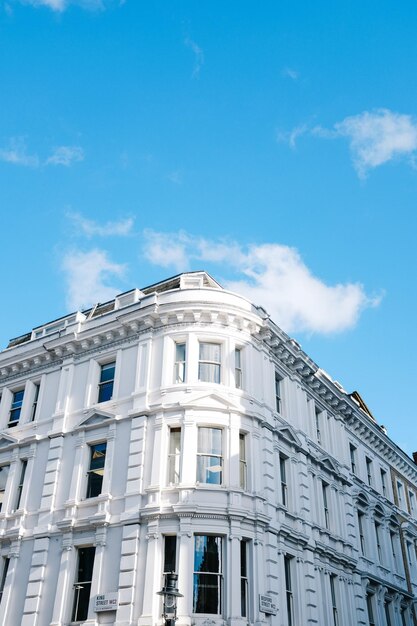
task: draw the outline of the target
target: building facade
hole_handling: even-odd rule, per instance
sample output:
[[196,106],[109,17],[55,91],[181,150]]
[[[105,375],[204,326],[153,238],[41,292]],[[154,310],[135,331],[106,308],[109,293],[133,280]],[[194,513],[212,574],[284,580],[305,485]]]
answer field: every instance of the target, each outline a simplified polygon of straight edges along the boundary
[[417,562],[417,466],[378,425],[357,393],[349,394],[313,362],[298,345],[271,321],[267,313],[236,294],[224,290],[205,272],[180,275],[144,289],[129,291],[102,305],[53,321],[11,341],[0,357],[0,624],[4,626],[54,626],[112,624],[119,626],[152,626],[163,623],[160,591],[167,571],[178,573],[178,626],[305,626],[416,626]]

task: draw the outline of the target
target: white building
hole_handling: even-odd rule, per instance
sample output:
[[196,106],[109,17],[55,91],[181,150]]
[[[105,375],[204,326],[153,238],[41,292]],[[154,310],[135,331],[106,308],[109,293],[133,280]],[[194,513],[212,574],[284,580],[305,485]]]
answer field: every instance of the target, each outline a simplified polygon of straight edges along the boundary
[[417,590],[417,466],[378,426],[358,394],[348,394],[303,352],[298,344],[272,323],[264,310],[223,289],[205,272],[181,275],[139,291],[135,289],[89,311],[60,318],[10,342],[0,356],[0,625],[5,626],[62,626],[75,623],[150,626],[162,624],[160,591],[164,572],[175,570],[179,577],[178,626],[258,625],[273,626],[416,626],[414,602]]

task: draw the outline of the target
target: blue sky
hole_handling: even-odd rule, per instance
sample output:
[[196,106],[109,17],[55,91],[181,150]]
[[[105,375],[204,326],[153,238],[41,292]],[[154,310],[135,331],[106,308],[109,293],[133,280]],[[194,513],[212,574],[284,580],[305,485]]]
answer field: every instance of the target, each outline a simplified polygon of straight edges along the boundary
[[144,286],[186,269],[207,269],[216,279],[266,307],[273,319],[300,342],[305,351],[349,391],[357,389],[390,436],[409,453],[417,449],[415,394],[417,341],[415,332],[416,286],[417,117],[417,3],[406,0],[399,9],[393,2],[273,1],[194,1],[0,0],[0,207],[2,286],[0,345],[42,323],[136,286]]

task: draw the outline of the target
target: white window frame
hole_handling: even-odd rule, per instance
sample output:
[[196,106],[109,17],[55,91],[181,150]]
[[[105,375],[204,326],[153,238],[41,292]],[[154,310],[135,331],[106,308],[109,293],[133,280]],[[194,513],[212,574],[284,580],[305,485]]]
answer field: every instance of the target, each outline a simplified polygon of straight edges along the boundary
[[[248,464],[247,460],[248,456],[248,448],[247,444],[248,440],[248,436],[246,432],[240,431],[239,434],[239,482],[240,488],[244,491],[248,491]],[[241,445],[241,441],[243,441],[243,446]],[[243,449],[243,455],[242,452],[242,447]]]
[[[187,343],[185,339],[175,339],[174,342],[174,374],[173,376],[174,380],[174,384],[182,384],[186,383],[187,379]],[[177,350],[179,346],[184,346],[184,359],[182,360],[178,359]],[[182,369],[182,381],[181,379],[180,372]]]
[[[181,481],[181,469],[182,447],[182,428],[178,425],[170,425],[168,428],[168,443],[167,466],[167,485],[178,485]],[[179,432],[179,451],[171,451],[171,445],[173,442],[172,432]]]
[[243,363],[242,365],[243,357],[243,350],[241,346],[235,346],[234,353],[234,376],[236,390],[237,389],[243,390]]
[[[215,339],[211,339],[199,338],[198,343],[198,382],[202,383],[215,384],[222,384],[223,380],[223,369],[222,364],[224,353],[224,343]],[[204,345],[208,345],[217,346],[219,349],[219,359],[218,361],[206,359],[201,359],[201,347]],[[214,380],[203,380],[201,376],[201,371],[200,369],[201,365],[205,365],[212,366],[217,368],[213,371],[218,372],[218,376],[214,375]]]
[[[218,613],[204,613],[195,611],[195,602],[194,591],[193,592],[193,615],[201,616],[206,615],[223,615],[225,603],[224,594],[224,565],[225,554],[224,536],[210,533],[195,533],[194,536],[193,565],[193,591],[195,588],[196,577],[203,573],[217,577],[217,587],[220,596],[219,609]],[[220,548],[219,571],[215,572],[202,572],[195,569],[195,565],[196,543],[197,537],[213,537],[219,540]]]
[[[224,452],[225,448],[224,435],[225,437],[224,430],[221,426],[205,425],[202,424],[197,426],[197,442],[196,477],[196,483],[200,485],[207,485],[211,487],[219,487],[224,485]],[[199,434],[201,429],[218,430],[221,432],[221,454],[217,454],[200,451],[199,446]],[[220,464],[206,467],[221,468],[211,471],[219,471],[221,474],[221,480],[218,482],[198,481],[200,466],[199,460],[204,458],[215,458],[220,460]]]

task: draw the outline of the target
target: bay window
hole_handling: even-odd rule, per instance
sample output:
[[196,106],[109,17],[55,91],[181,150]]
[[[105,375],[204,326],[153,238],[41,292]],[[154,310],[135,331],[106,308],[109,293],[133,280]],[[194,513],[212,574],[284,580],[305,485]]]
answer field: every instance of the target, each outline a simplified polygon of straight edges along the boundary
[[198,434],[197,470],[197,482],[205,484],[222,485],[223,465],[222,444],[222,429],[218,428],[202,427],[198,427]]
[[241,389],[242,389],[242,351],[240,348],[236,348],[235,351],[235,384],[236,388]]
[[199,347],[199,359],[198,378],[202,382],[221,383],[221,345],[217,343],[200,342]]
[[207,535],[195,535],[194,566],[193,595],[193,612],[195,613],[220,615],[222,611],[222,537]]
[[181,449],[181,428],[170,428],[169,433],[169,442],[168,465],[168,484],[172,484],[174,485],[179,484],[180,480],[180,471]]
[[186,343],[175,343],[175,353],[174,376],[174,383],[185,383],[186,367]]
[[240,488],[246,491],[247,487],[247,467],[246,444],[246,435],[243,433],[239,433],[239,456]]

